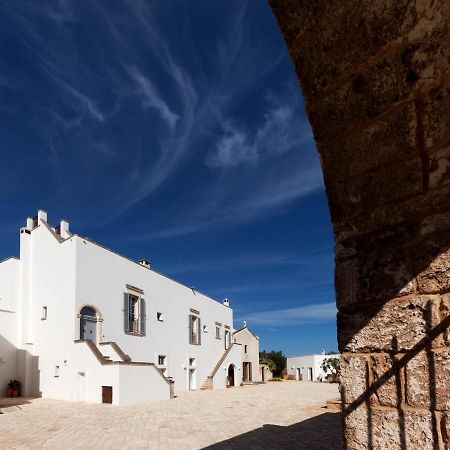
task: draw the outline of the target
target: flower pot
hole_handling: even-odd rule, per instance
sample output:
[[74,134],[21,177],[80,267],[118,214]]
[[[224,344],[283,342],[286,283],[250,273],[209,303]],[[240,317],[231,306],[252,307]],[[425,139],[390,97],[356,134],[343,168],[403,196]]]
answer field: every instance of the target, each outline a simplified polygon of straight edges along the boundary
[[8,387],[6,390],[6,397],[9,398],[13,396],[13,391],[12,389]]
[[12,397],[18,397],[19,395],[19,391],[17,390],[12,390]]

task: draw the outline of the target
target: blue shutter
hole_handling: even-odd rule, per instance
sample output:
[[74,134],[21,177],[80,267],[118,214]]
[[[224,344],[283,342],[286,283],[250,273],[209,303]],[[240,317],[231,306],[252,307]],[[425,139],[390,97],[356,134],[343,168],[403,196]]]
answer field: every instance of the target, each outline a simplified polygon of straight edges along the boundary
[[124,294],[124,330],[125,332],[129,332],[130,331],[129,314],[129,294],[125,293]]
[[140,303],[139,307],[140,321],[140,334],[145,337],[146,331],[146,303],[144,299],[140,297],[139,301]]

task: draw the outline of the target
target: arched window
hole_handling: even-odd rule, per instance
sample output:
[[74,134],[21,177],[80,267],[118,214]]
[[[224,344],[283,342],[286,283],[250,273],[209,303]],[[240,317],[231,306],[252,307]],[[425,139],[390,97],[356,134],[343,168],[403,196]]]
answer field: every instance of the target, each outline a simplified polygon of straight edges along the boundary
[[97,325],[98,319],[96,310],[93,308],[88,306],[84,306],[80,311],[80,340],[91,340],[95,342],[97,341]]

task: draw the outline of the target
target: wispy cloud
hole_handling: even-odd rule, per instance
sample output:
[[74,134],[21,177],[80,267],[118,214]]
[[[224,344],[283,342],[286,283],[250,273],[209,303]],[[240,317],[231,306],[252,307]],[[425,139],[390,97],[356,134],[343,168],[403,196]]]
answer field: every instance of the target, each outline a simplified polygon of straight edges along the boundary
[[147,77],[144,76],[136,67],[128,69],[131,76],[138,85],[138,93],[141,97],[142,104],[144,108],[154,108],[160,115],[163,120],[166,121],[170,128],[174,127],[179,117],[178,115],[171,111],[168,105],[162,98],[160,94],[156,88]]
[[230,123],[224,125],[224,133],[216,143],[216,148],[207,154],[205,163],[212,168],[226,168],[241,165],[247,163],[255,163],[276,156],[280,156],[296,147],[313,141],[312,133],[307,123],[298,122],[298,106],[292,103],[287,104],[271,104],[265,114],[262,124],[255,129],[247,132]]
[[236,318],[236,321],[246,320],[251,325],[280,326],[286,327],[307,324],[325,323],[335,321],[337,310],[334,302],[325,303],[302,306],[294,308],[268,310],[251,313],[245,315],[241,314]]

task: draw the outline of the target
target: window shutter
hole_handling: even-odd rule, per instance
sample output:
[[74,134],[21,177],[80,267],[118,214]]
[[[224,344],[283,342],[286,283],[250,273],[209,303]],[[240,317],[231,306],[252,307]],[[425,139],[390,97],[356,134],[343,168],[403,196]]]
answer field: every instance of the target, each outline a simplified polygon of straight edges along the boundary
[[125,332],[129,332],[130,331],[129,314],[129,294],[125,293],[124,294],[124,330]]
[[197,337],[197,342],[200,346],[201,342],[201,337],[202,331],[200,317],[197,318],[197,323],[198,327],[197,329],[197,333],[198,339]]
[[141,298],[139,300],[140,303],[139,308],[140,328],[140,334],[145,337],[146,331],[146,304],[145,299]]
[[192,316],[190,315],[188,315],[188,325],[189,339],[189,343],[192,343],[192,335],[193,331],[192,326]]

